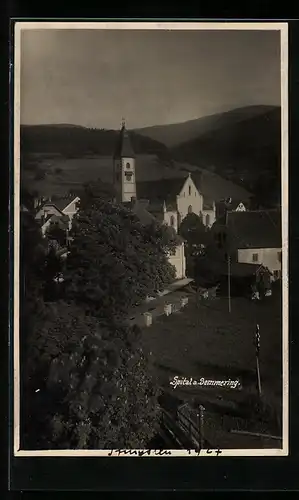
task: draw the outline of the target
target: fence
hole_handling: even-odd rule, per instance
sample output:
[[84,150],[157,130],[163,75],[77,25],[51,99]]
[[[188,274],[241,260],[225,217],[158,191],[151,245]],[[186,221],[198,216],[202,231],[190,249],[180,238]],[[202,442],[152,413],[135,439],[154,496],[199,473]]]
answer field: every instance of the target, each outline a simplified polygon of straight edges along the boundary
[[187,403],[178,408],[176,414],[172,415],[162,409],[162,418],[161,429],[163,438],[172,448],[191,449],[210,448],[208,449],[227,448],[235,449],[242,448],[282,448],[282,437],[274,435],[256,432],[252,432],[242,429],[227,428],[221,425],[219,419],[219,415],[209,412],[205,412],[205,419],[202,427],[200,420],[200,411],[192,408]]

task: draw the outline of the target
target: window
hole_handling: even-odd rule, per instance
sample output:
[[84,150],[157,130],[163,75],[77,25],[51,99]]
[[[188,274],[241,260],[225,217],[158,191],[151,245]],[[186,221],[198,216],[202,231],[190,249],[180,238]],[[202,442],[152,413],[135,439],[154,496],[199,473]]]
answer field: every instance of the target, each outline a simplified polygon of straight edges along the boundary
[[190,215],[193,211],[192,206],[191,204],[188,208],[188,212]]
[[256,253],[255,252],[252,256],[252,261],[254,262],[258,262],[258,254]]
[[173,226],[175,225],[175,217],[172,215],[171,214],[170,221],[170,225]]
[[128,163],[130,162],[126,163],[126,168],[129,169],[130,169],[130,163]]
[[191,194],[191,186],[189,184],[189,197]]
[[208,213],[206,216],[206,226],[209,226],[210,224],[210,216]]
[[175,256],[176,254],[176,249],[172,249],[170,252],[170,255]]

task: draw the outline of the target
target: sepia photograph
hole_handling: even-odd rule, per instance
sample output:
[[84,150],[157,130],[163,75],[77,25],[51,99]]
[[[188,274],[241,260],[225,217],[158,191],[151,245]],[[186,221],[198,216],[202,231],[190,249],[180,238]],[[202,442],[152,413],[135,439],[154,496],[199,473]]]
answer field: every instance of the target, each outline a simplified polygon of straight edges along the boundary
[[16,22],[14,36],[14,158],[13,162],[14,260],[13,388],[14,456],[229,456],[288,455],[288,36],[286,23],[102,22]]

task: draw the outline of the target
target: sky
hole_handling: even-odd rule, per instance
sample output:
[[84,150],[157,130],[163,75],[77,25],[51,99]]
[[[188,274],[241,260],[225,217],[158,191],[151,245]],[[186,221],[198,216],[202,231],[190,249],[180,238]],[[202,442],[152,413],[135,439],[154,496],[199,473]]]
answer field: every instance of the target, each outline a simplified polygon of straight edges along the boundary
[[20,107],[22,124],[54,124],[65,123],[99,128],[118,129],[124,116],[128,128],[138,128],[147,126],[181,122],[244,106],[255,105],[280,105],[280,48],[279,31],[202,31],[152,30],[148,31],[116,30],[85,30],[31,29],[21,31],[21,85]]

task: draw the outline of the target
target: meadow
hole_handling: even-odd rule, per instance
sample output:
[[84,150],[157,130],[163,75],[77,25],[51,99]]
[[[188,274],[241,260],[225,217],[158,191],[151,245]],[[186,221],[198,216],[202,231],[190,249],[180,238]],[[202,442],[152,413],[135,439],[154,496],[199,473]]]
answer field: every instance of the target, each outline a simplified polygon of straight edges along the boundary
[[[26,165],[21,171],[22,184],[30,186],[30,190],[36,190],[41,196],[58,195],[80,188],[83,184],[100,178],[104,182],[112,183],[113,163],[111,156],[98,156],[92,155],[76,158],[68,158],[61,155],[37,154],[31,154],[27,165],[31,164],[30,169]],[[175,177],[184,175],[188,172],[202,172],[202,191],[205,196],[216,201],[229,196],[246,201],[251,195],[243,188],[231,182],[212,172],[196,166],[174,161],[170,166],[154,155],[136,155],[136,181],[141,181]],[[37,180],[37,172],[42,175]]]

